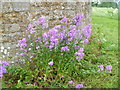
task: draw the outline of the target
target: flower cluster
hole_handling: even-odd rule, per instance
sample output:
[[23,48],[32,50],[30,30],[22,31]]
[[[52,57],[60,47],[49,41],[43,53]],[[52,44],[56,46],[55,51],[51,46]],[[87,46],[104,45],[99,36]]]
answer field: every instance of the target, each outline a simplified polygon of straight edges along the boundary
[[81,48],[78,50],[79,51],[74,54],[77,55],[76,58],[77,59],[79,60],[83,58],[84,54],[83,52],[84,50],[85,49]]
[[[111,72],[112,68],[112,65],[107,65],[106,68],[106,72]],[[99,72],[103,70],[104,70],[104,66],[102,65],[97,66],[100,68],[98,71]]]
[[[76,84],[75,87],[77,88],[81,88],[85,86],[82,84]],[[74,83],[71,79],[69,82],[70,84],[74,84]]]
[[23,39],[18,41],[19,46],[22,47],[27,47],[27,42],[26,44],[27,40],[28,39],[24,38]]
[[106,68],[106,72],[111,72],[112,69],[112,65],[107,65]]
[[64,46],[66,47],[62,47],[61,50],[62,51],[69,51],[69,50],[68,46]]
[[[72,58],[74,58],[79,61],[79,60],[83,59],[84,53],[84,49],[85,45],[89,42],[88,38],[89,40],[91,33],[91,26],[90,24],[86,26],[82,29],[80,25],[82,24],[82,21],[83,17],[81,14],[77,14],[72,20],[70,20],[66,17],[65,17],[61,20],[59,25],[56,25],[52,28],[48,30],[46,30],[45,25],[46,21],[44,17],[41,17],[36,21],[32,24],[29,24],[26,31],[27,31],[28,35],[29,36],[22,38],[24,39],[19,40],[18,43],[20,47],[20,51],[23,52],[19,55],[28,55],[26,60],[34,59],[30,56],[32,54],[36,59],[34,60],[38,61],[37,63],[37,64],[39,63],[40,64],[44,62],[48,62],[47,63],[51,68],[51,70],[54,66],[56,69],[56,65],[59,63],[63,63],[61,65],[61,67],[59,67],[59,70],[62,70],[63,66],[68,62],[64,62],[64,59],[68,59],[65,57],[71,58],[67,60],[69,61],[74,59]],[[75,88],[82,88],[83,86],[83,84],[74,84],[74,82],[72,80],[68,82],[71,84],[73,84],[77,87]],[[51,54],[54,54],[54,58],[49,58],[53,55]],[[62,55],[61,59],[59,59],[60,56],[58,55]],[[70,65],[66,65],[66,67],[64,68],[66,68]],[[40,27],[41,25],[42,27],[42,28]],[[40,63],[39,60],[40,60],[41,60]],[[42,61],[43,59],[45,61]]]
[[[25,55],[26,52],[29,51],[29,48],[33,48],[28,46],[34,46],[33,43],[35,44],[35,49],[44,48],[49,48],[50,50],[57,49],[58,49],[59,45],[61,47],[59,48],[62,53],[64,53],[61,51],[65,51],[70,52],[70,50],[71,50],[69,46],[72,45],[74,46],[74,49],[80,49],[76,52],[76,50],[75,51],[75,55],[77,55],[76,58],[78,60],[82,59],[84,55],[83,51],[84,49],[82,48],[85,44],[89,42],[88,40],[91,34],[91,26],[90,24],[85,26],[83,29],[79,28],[79,26],[82,22],[83,16],[81,14],[77,14],[72,20],[74,21],[70,22],[69,22],[67,17],[64,17],[60,22],[63,24],[61,25],[57,25],[55,26],[51,29],[46,32],[43,32],[44,27],[45,25],[45,21],[46,21],[44,17],[40,17],[37,21],[34,22],[34,24],[29,24],[27,28],[27,32],[29,33],[28,38],[27,40],[27,38],[23,38],[23,39],[18,41],[18,43],[20,47],[20,51],[22,51],[23,52],[19,55]],[[43,30],[39,31],[36,30],[37,26],[37,25],[42,25],[42,29]],[[35,38],[32,38],[32,42],[30,42],[31,35],[32,36]]]
[[104,66],[102,65],[97,66],[100,68],[98,71],[99,72],[103,70],[104,70]]
[[10,64],[6,61],[0,61],[0,65],[3,65],[1,66],[0,67],[0,77],[3,77],[3,74],[7,73],[7,71],[5,67],[3,66],[8,65]]
[[82,21],[83,17],[81,14],[78,14],[74,17],[76,18],[73,18],[75,25],[80,25]]
[[33,27],[35,26],[33,24],[29,24],[27,28],[27,29],[30,33],[31,34],[35,33],[36,31]]

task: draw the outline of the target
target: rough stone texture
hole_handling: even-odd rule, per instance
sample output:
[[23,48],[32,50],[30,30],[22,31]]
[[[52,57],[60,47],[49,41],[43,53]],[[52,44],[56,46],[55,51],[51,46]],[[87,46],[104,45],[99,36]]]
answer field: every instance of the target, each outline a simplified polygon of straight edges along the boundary
[[[0,2],[0,47],[3,46],[5,47],[5,49],[0,51],[0,59],[2,59],[5,55],[7,58],[11,58],[11,60],[14,60],[16,55],[17,48],[16,43],[17,45],[17,40],[21,39],[24,33],[25,33],[26,27],[29,23],[31,23],[35,20],[42,16],[45,16],[48,20],[49,21],[48,24],[49,28],[55,26],[53,25],[59,24],[59,20],[60,20],[65,16],[69,18],[73,18],[77,13],[80,13],[84,15],[84,24],[87,24],[91,22],[91,7],[90,2],[60,2],[56,1],[58,2]],[[9,47],[12,49],[8,50],[8,48]],[[6,49],[8,53],[6,55]]]

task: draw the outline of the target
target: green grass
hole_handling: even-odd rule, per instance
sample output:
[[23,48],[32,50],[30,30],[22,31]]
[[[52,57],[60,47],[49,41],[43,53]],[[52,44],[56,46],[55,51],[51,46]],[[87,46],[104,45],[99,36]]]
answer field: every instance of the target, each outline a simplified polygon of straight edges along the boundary
[[[85,52],[87,56],[85,56],[83,61],[80,62],[83,64],[79,64],[85,69],[80,70],[82,71],[76,70],[75,72],[79,71],[80,73],[81,71],[81,77],[79,76],[76,77],[75,75],[72,76],[76,78],[72,78],[76,83],[80,83],[84,84],[84,88],[118,88],[118,26],[117,13],[110,14],[112,15],[110,17],[109,13],[114,11],[114,9],[108,8],[93,8],[92,17],[92,32],[91,41],[87,46]],[[96,71],[98,69],[98,65],[100,65],[101,64],[105,66],[110,65],[114,66],[111,73],[107,73],[103,71],[101,72],[100,73]],[[24,86],[22,81],[19,80],[17,80],[21,82],[17,83],[17,87],[34,87],[32,86]],[[58,77],[56,81],[52,82],[51,88],[52,87],[57,87],[54,85],[58,84],[57,81],[59,82]],[[64,84],[59,83],[60,85],[58,86],[67,87],[67,84],[63,85]],[[15,69],[15,67],[12,68],[14,68],[13,71],[16,70],[18,70],[19,71],[14,74],[16,74],[20,71],[22,70],[20,69]],[[7,87],[8,86],[4,84],[4,82],[3,81],[3,87]],[[6,80],[10,83],[11,85],[11,81],[10,80]],[[101,41],[101,43],[97,43],[97,41]],[[68,79],[69,77],[65,78]],[[103,13],[106,12],[105,14]],[[72,66],[71,69],[72,71]],[[31,83],[30,85],[32,85]],[[93,38],[95,39],[92,39]],[[24,73],[24,70],[23,71]],[[22,75],[21,76],[22,78]],[[14,83],[14,80],[13,81]]]
[[100,7],[102,8],[97,7],[93,7],[92,10],[93,17],[94,16],[100,16],[101,18],[101,16],[112,19],[116,19],[117,21],[118,17],[118,9],[108,8],[104,8]]
[[[100,51],[100,56],[97,57],[96,64],[100,64],[107,65],[111,64],[113,67],[113,69],[111,74],[104,74],[94,75],[90,75],[90,76],[86,78],[86,82],[88,82],[88,86],[86,87],[92,88],[90,87],[99,88],[118,88],[118,20],[115,18],[110,18],[109,16],[105,16],[96,14],[96,13],[99,13],[97,12],[93,11],[93,15],[92,20],[93,33],[97,32],[98,36],[99,36],[98,39],[102,41],[101,45],[102,47]],[[103,12],[99,12],[100,13],[104,12],[104,10],[103,8],[101,8],[101,11]],[[98,8],[94,8],[92,9],[94,10]],[[110,9],[106,9],[105,10],[109,10]]]

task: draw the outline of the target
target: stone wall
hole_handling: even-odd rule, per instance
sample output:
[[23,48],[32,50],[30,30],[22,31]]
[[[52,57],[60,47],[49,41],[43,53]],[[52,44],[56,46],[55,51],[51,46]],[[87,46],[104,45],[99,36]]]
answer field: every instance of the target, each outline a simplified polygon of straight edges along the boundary
[[28,24],[34,21],[39,18],[39,17],[44,16],[48,19],[48,26],[50,27],[54,26],[54,25],[59,23],[59,20],[63,18],[65,16],[69,18],[73,18],[77,13],[80,13],[84,15],[84,23],[87,24],[91,22],[91,7],[90,2],[57,2],[59,1],[51,2],[2,2],[1,0],[0,5],[0,48],[0,59],[5,58],[5,56],[8,60],[8,58],[14,61],[17,56],[16,55],[17,45],[17,41],[22,38],[23,34],[25,33],[26,27]]

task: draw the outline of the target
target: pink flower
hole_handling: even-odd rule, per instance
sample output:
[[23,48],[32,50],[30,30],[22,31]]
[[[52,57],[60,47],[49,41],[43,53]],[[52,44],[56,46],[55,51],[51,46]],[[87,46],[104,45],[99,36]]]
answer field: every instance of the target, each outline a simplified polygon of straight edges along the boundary
[[100,72],[100,69],[97,71]]
[[47,64],[52,65],[55,63],[52,61],[51,61]]
[[41,47],[37,46],[36,49],[39,49]]
[[29,81],[24,82],[27,83],[29,83]]
[[71,84],[75,83],[71,80],[68,82]]

